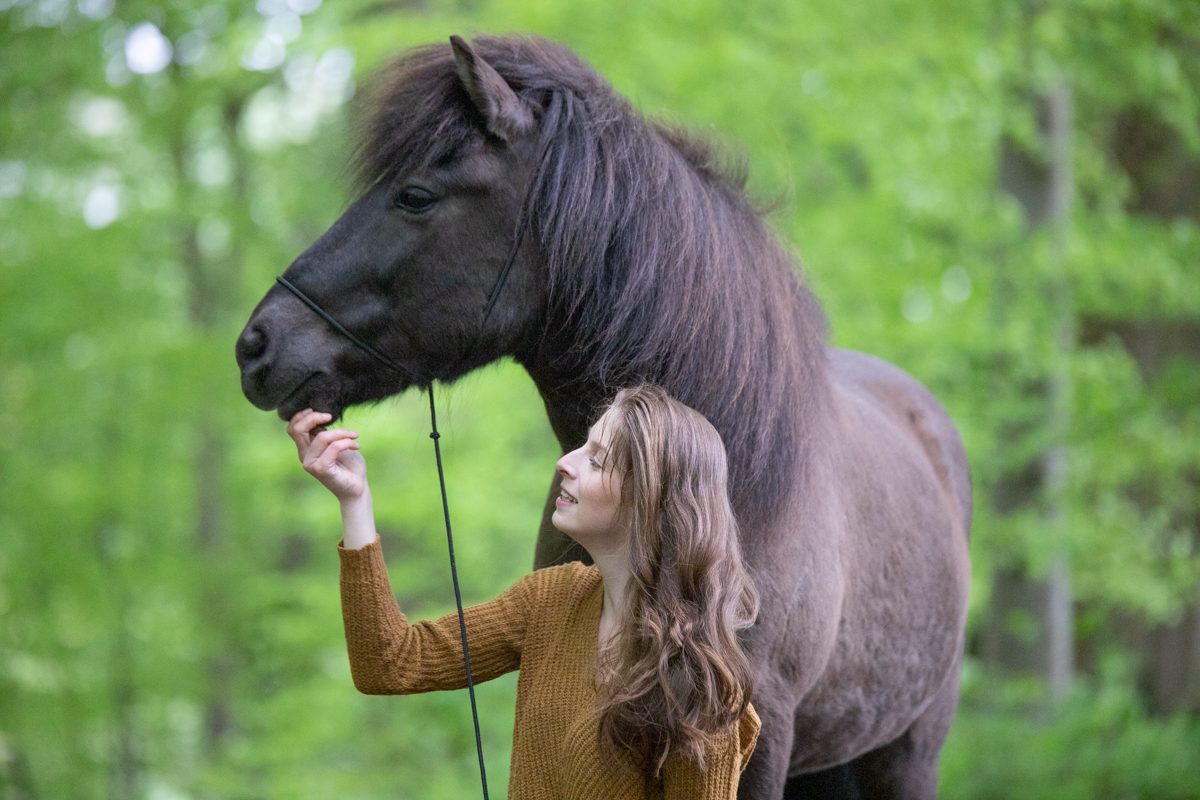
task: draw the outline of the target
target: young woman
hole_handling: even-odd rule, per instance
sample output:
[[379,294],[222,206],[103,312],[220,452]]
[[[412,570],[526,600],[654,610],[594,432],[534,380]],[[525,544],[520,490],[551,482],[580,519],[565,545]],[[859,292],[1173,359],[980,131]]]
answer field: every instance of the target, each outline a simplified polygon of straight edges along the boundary
[[[475,682],[519,669],[509,797],[515,800],[658,798],[731,799],[756,741],[760,722],[749,701],[752,673],[735,635],[755,618],[759,600],[740,558],[736,523],[727,498],[725,453],[718,433],[704,417],[650,384],[620,391],[589,432],[588,441],[556,462],[562,485],[552,524],[585,548],[595,565],[576,562],[533,571],[496,599],[464,610]],[[341,503],[344,537],[339,549],[344,624],[354,682],[361,691],[373,694],[405,694],[466,686],[457,614],[411,625],[399,609],[387,579],[356,432],[321,428],[331,416],[307,409],[295,415],[288,426],[306,470],[329,488]]]

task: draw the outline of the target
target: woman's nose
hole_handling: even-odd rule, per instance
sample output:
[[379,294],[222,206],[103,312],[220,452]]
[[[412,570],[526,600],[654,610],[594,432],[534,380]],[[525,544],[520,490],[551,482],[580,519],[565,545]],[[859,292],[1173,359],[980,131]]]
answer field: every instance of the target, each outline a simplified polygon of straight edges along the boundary
[[556,470],[563,475],[570,477],[572,474],[569,465],[569,460],[568,458],[569,454],[568,454],[561,457],[556,463]]

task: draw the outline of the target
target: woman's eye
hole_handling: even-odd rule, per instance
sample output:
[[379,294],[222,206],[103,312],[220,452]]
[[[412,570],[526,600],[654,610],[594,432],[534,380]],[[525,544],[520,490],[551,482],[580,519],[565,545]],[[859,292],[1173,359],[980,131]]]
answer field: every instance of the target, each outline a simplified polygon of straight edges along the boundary
[[589,462],[593,468],[598,469],[602,469],[602,465],[594,458],[589,458]]
[[432,192],[416,187],[406,187],[400,191],[395,200],[396,207],[411,213],[424,213],[431,209],[436,203],[438,198]]

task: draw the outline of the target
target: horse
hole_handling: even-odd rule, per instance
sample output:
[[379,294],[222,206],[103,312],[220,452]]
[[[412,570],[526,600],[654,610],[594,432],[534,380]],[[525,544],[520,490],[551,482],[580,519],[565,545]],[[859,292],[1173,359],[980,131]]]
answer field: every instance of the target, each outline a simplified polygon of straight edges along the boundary
[[[829,347],[824,312],[745,191],[746,169],[725,159],[716,147],[678,127],[646,118],[568,48],[536,37],[480,37],[412,49],[377,72],[365,93],[353,163],[358,194],[341,217],[288,267],[283,277],[388,360],[384,367],[280,284],[271,288],[254,309],[235,346],[243,392],[254,405],[286,419],[307,406],[340,416],[347,407],[453,380],[505,356],[526,370],[544,401],[550,426],[565,452],[582,442],[599,406],[620,386],[651,380],[705,415],[720,432],[728,453],[730,497],[740,525],[744,555],[761,595],[760,620],[742,636],[756,676],[752,701],[763,723],[758,744],[739,786],[742,800],[800,796],[928,798],[936,795],[937,761],[957,704],[969,580],[970,477],[964,447],[946,411],[918,381],[877,357]],[[549,523],[560,476],[553,474],[534,552],[535,568],[586,557]]]

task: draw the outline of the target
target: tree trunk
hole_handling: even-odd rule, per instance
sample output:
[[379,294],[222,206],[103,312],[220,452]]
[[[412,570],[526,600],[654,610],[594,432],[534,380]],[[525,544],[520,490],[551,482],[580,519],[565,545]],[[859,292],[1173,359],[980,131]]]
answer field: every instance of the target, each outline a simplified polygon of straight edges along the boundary
[[[1001,476],[994,495],[996,514],[1003,515],[1025,508],[1040,507],[1052,550],[1050,569],[1044,578],[1031,577],[1023,568],[1001,567],[994,576],[993,595],[982,639],[986,661],[1004,671],[1038,673],[1044,678],[1051,705],[1055,705],[1067,694],[1074,671],[1074,611],[1069,550],[1065,525],[1065,491],[1069,470],[1067,440],[1071,424],[1071,390],[1069,369],[1076,338],[1076,315],[1070,283],[1058,268],[1064,261],[1069,224],[1072,178],[1070,155],[1072,91],[1064,79],[1048,97],[1036,98],[1039,127],[1046,145],[1044,158],[1027,152],[1009,138],[1002,142],[999,185],[1019,201],[1030,230],[1048,229],[1052,237],[1052,272],[1038,293],[1047,298],[1052,308],[1051,355],[1042,381],[1023,390],[1044,397],[1049,446],[1035,462],[1021,465]],[[1007,314],[1005,304],[1014,302],[1015,287],[998,294],[995,311],[1001,319]],[[1013,437],[1029,434],[1026,430],[1010,430]]]
[[[1069,691],[1074,669],[1074,615],[1068,535],[1064,528],[1069,463],[1067,445],[1071,424],[1071,396],[1070,363],[1076,339],[1076,327],[1073,291],[1062,270],[1055,270],[1046,291],[1055,311],[1052,364],[1048,379],[1050,436],[1053,443],[1044,455],[1045,495],[1045,517],[1049,534],[1054,538],[1054,551],[1048,576],[1045,613],[1048,647],[1045,672],[1050,701],[1055,705],[1061,703]],[[1064,264],[1069,233],[1072,177],[1071,160],[1072,96],[1070,86],[1063,77],[1048,99],[1045,132],[1049,143],[1050,161],[1046,225],[1053,230],[1053,261],[1058,265]]]
[[[202,403],[197,406],[194,433],[195,522],[192,542],[205,577],[199,591],[198,607],[204,615],[203,626],[214,633],[212,650],[204,655],[203,671],[208,687],[204,711],[204,750],[210,764],[221,760],[227,738],[235,724],[230,688],[237,668],[230,646],[221,631],[231,629],[231,593],[222,579],[228,524],[224,510],[223,487],[227,461],[228,444],[221,421]],[[232,268],[224,275],[206,261],[199,245],[198,221],[193,215],[183,218],[177,231],[181,267],[188,284],[188,322],[202,339],[219,328],[223,295],[235,282]],[[189,175],[190,144],[187,134],[187,118],[184,114],[171,144],[180,202],[191,209],[199,204],[189,202],[191,194],[197,190]],[[238,153],[237,130],[244,103],[230,97],[222,108],[227,144],[236,162],[244,161]],[[237,175],[232,191],[235,206],[244,203],[245,175]],[[236,250],[222,260],[236,268],[242,256]]]
[[[1189,148],[1183,136],[1172,125],[1144,107],[1128,107],[1113,116],[1110,156],[1128,178],[1130,189],[1126,202],[1127,213],[1160,220],[1165,224],[1181,218],[1200,220],[1200,160]],[[1138,661],[1138,685],[1153,714],[1200,713],[1200,603],[1194,593],[1182,601],[1183,608],[1174,622],[1155,623],[1138,614],[1125,615],[1107,626],[1105,631],[1127,645]],[[1084,346],[1106,345],[1116,339],[1133,359],[1148,391],[1162,397],[1160,381],[1171,363],[1188,362],[1189,368],[1200,372],[1200,320],[1181,318],[1121,318],[1093,315],[1081,320],[1080,344]],[[1200,552],[1200,471],[1194,468],[1185,474],[1187,491],[1170,496],[1132,491],[1135,501],[1147,509],[1167,507],[1177,528],[1191,532],[1191,552]],[[1176,413],[1183,411],[1189,400],[1177,398]],[[1154,475],[1145,475],[1145,485],[1155,486],[1159,483]]]

